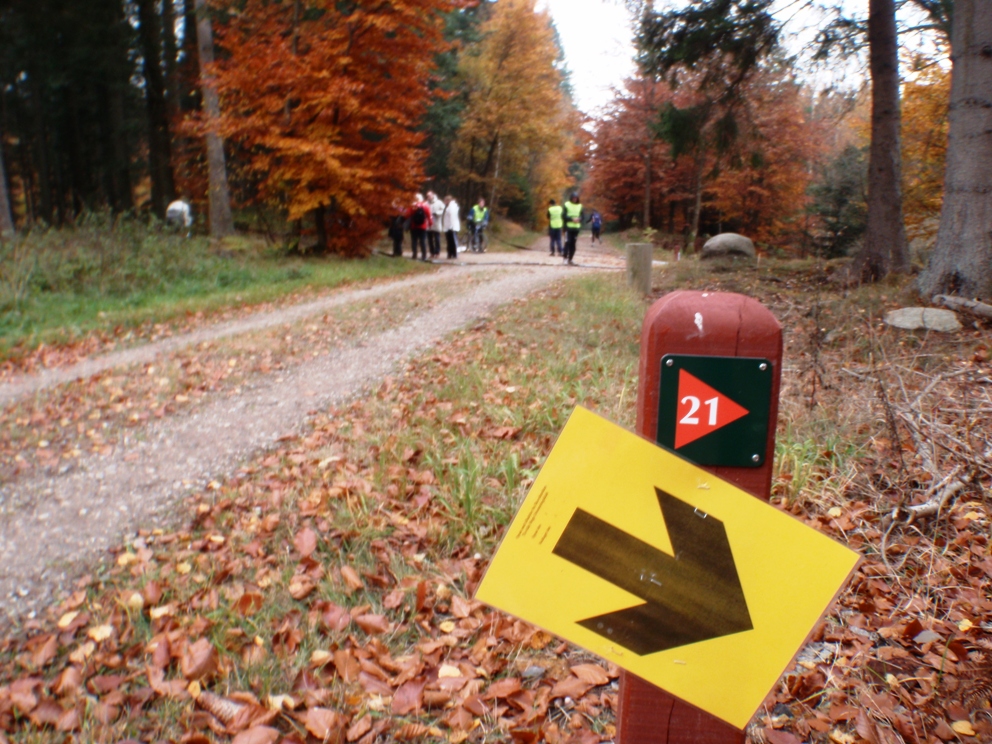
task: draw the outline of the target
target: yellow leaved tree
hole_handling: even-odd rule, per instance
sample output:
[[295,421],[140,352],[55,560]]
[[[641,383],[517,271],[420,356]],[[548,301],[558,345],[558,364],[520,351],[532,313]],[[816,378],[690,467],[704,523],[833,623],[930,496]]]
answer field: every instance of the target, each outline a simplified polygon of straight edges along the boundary
[[931,60],[918,60],[915,66],[919,68],[913,79],[904,83],[902,106],[902,158],[904,211],[907,235],[911,239],[922,238],[928,242],[936,236],[943,199],[943,188],[948,132],[948,107],[950,95],[950,72]]
[[464,56],[460,70],[468,89],[468,102],[452,155],[452,170],[470,200],[480,197],[513,206],[516,214],[533,218],[541,214],[549,198],[558,198],[571,182],[567,171],[578,150],[579,117],[566,91],[559,63],[561,53],[549,14],[535,9],[535,0],[501,0],[492,6],[491,16],[481,25],[482,41]]

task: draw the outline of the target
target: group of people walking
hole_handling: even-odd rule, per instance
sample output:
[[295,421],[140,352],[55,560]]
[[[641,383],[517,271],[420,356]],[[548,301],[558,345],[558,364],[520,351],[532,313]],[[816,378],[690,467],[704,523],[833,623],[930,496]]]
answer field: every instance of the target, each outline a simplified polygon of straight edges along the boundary
[[[429,191],[426,199],[418,192],[410,206],[395,205],[395,211],[389,226],[389,235],[393,241],[393,256],[401,257],[404,234],[409,231],[411,242],[412,258],[417,259],[419,246],[421,260],[427,261],[429,253],[431,260],[441,257],[441,235],[444,234],[448,259],[456,259],[458,251],[458,236],[461,230],[460,208],[456,200],[450,195],[440,199],[435,192]],[[485,251],[483,234],[489,223],[489,210],[485,205],[485,200],[480,198],[477,204],[470,209],[466,219],[469,230],[469,247],[474,251]]]
[[[389,226],[389,235],[393,241],[393,256],[401,257],[404,235],[409,231],[411,242],[412,258],[417,259],[419,246],[421,260],[440,258],[441,234],[445,235],[447,259],[456,259],[459,248],[458,237],[461,230],[460,207],[451,194],[441,199],[433,191],[428,191],[426,200],[419,192],[409,206],[394,204],[394,213]],[[560,255],[566,264],[573,265],[580,230],[585,222],[590,224],[593,244],[598,240],[602,243],[601,235],[602,221],[600,214],[594,210],[587,218],[577,192],[573,192],[561,206],[551,199],[547,213],[549,225],[550,252],[552,256]],[[485,231],[489,224],[490,214],[483,197],[466,214],[468,230],[468,249],[474,252],[485,252]]]
[[[591,242],[595,243],[597,239],[602,244],[601,234],[602,222],[600,214],[595,211],[587,218],[577,192],[573,192],[563,205],[557,205],[555,200],[551,198],[547,213],[549,228],[550,256],[562,255],[564,263],[573,266],[579,232],[583,224],[589,222],[591,226],[592,235]],[[565,236],[565,242],[562,246],[563,229]]]

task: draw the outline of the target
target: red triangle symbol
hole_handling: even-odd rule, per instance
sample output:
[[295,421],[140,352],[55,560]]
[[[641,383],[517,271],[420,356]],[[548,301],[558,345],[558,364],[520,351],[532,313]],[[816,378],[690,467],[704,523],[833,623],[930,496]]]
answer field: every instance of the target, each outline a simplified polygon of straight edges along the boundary
[[677,418],[674,447],[678,449],[731,423],[747,415],[749,411],[686,371],[679,369]]

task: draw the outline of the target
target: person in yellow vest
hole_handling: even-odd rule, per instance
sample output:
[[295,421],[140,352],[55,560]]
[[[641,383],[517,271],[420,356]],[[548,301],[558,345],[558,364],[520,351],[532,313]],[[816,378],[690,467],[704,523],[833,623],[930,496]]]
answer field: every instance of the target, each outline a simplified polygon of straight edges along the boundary
[[489,210],[485,205],[485,198],[480,198],[477,204],[469,210],[467,220],[469,228],[469,247],[472,252],[485,252],[485,239],[484,232],[489,223],[490,214]]
[[547,213],[549,224],[550,252],[550,256],[564,255],[562,244],[562,230],[564,223],[564,208],[556,203],[555,199],[551,199]]
[[573,192],[563,206],[565,214],[565,224],[566,236],[564,260],[568,265],[573,265],[573,261],[579,232],[583,222],[583,209],[577,192]]

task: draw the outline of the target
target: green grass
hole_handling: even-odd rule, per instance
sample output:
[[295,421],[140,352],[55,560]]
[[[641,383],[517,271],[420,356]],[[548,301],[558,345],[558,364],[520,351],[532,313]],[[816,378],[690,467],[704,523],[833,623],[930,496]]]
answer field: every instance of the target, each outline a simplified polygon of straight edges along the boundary
[[241,246],[241,250],[214,251],[205,237],[184,238],[158,225],[148,225],[132,219],[112,220],[104,215],[90,215],[74,228],[36,230],[12,242],[0,243],[0,360],[38,345],[66,343],[92,332],[115,332],[149,323],[162,323],[194,313],[210,313],[226,307],[270,302],[290,294],[311,293],[345,284],[378,279],[425,269],[416,263],[376,256],[367,259],[311,258],[291,257],[255,246]]
[[497,219],[491,224],[487,250],[494,252],[517,252],[523,249],[529,249],[541,238],[546,237],[546,233],[536,232],[511,221],[503,219]]

